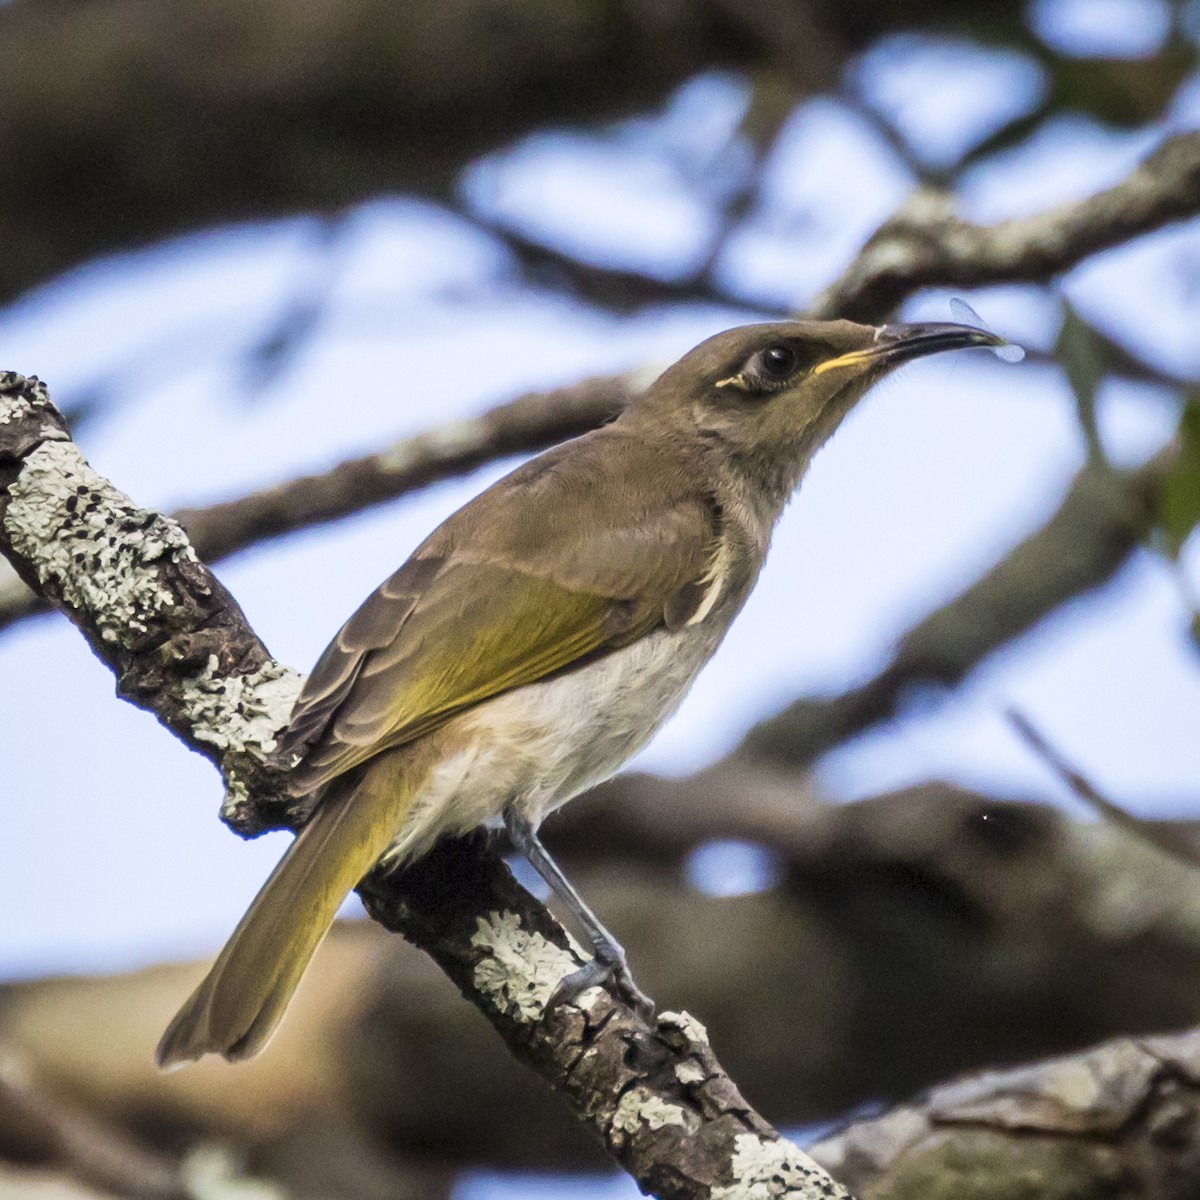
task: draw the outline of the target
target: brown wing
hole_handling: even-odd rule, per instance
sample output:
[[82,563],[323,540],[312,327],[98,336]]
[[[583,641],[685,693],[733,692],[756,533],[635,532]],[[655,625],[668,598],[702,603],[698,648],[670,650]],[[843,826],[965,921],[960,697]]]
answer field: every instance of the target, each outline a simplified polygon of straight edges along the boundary
[[637,639],[668,620],[673,626],[698,594],[713,557],[717,532],[713,512],[681,476],[670,476],[666,505],[642,446],[616,442],[623,452],[614,468],[612,456],[587,452],[615,435],[602,431],[526,464],[453,516],[358,609],[321,657],[297,701],[284,747],[287,752],[308,750],[295,776],[295,789],[308,793],[385,749],[417,738],[466,708]]

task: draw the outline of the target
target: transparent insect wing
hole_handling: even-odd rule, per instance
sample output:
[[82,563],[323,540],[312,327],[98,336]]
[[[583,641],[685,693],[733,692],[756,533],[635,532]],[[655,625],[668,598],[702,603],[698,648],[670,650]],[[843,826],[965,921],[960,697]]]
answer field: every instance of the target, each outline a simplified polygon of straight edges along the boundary
[[989,327],[981,316],[968,302],[959,297],[952,297],[949,301],[949,306],[953,317],[960,323],[969,325],[992,332]]
[[[959,323],[973,326],[988,332],[993,332],[981,316],[961,297],[952,297],[949,302],[951,313]],[[1019,362],[1026,356],[1023,348],[1011,342],[988,347],[995,356],[1006,362],[1013,363]]]

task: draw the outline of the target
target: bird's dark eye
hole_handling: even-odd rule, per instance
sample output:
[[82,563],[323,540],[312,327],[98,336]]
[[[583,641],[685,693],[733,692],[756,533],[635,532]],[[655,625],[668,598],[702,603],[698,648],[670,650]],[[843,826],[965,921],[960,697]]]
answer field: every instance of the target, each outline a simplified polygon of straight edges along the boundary
[[717,388],[731,387],[754,397],[764,397],[783,390],[819,359],[824,348],[807,342],[796,343],[782,340],[769,343],[746,358],[737,372],[717,382]]
[[765,347],[757,356],[759,369],[764,379],[773,382],[781,382],[789,378],[795,370],[798,361],[796,351],[785,342]]

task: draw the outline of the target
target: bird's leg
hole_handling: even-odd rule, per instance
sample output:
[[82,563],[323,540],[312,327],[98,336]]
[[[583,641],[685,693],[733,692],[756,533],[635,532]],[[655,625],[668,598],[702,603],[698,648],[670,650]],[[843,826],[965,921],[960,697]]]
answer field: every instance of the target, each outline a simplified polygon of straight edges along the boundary
[[572,999],[585,990],[611,980],[620,996],[647,1020],[653,1019],[654,1004],[636,985],[629,970],[625,951],[577,892],[542,844],[531,821],[509,808],[504,815],[505,828],[513,848],[522,855],[579,923],[593,946],[595,959],[560,980],[547,1005],[547,1009]]

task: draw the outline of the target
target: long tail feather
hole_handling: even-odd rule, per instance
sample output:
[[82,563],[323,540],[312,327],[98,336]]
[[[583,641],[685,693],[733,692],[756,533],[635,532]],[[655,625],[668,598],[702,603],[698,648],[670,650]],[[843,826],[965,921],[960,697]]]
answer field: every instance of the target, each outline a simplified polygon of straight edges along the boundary
[[326,934],[343,899],[389,847],[411,805],[417,779],[383,761],[377,770],[369,767],[353,789],[328,793],[269,877],[202,982],[173,1019],[157,1047],[156,1060],[164,1068],[217,1052],[232,1061],[248,1058],[261,1051],[277,1027],[307,965]]

